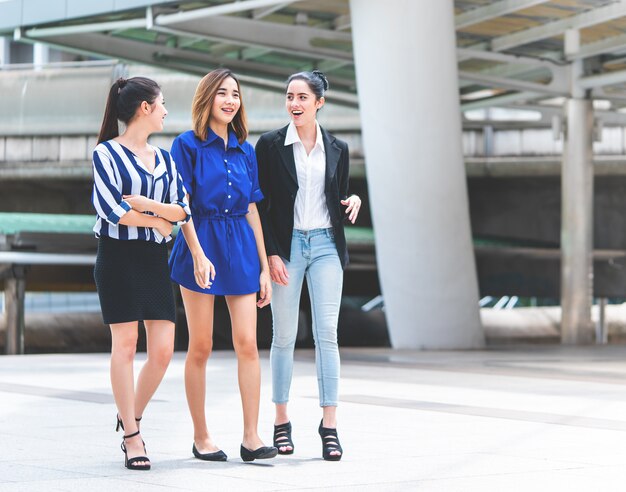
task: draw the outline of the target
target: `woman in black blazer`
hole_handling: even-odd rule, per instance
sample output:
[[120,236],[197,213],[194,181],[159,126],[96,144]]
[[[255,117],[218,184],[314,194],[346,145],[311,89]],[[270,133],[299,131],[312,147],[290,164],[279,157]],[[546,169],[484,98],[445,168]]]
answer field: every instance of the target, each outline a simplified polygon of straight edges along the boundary
[[256,145],[260,185],[265,198],[259,205],[274,291],[271,304],[273,317],[273,337],[270,358],[272,370],[273,398],[276,408],[274,443],[280,454],[293,454],[294,448],[287,409],[293,364],[293,353],[297,334],[299,303],[303,281],[306,276],[311,302],[320,403],[323,410],[323,418],[319,426],[324,460],[339,461],[343,452],[337,433],[336,410],[338,401],[339,355],[337,340],[337,327],[344,269],[348,262],[348,257],[343,222],[346,217],[354,224],[362,202],[357,195],[348,196],[349,168],[348,146],[321,128],[316,119],[316,113],[323,105],[328,83],[323,73],[315,71],[294,74],[287,81],[286,108],[291,118],[289,126],[263,134]]

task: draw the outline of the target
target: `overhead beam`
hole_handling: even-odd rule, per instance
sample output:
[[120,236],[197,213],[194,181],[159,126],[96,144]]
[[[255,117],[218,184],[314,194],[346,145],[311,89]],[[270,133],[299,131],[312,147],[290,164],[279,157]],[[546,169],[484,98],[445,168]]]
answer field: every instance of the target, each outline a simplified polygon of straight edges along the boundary
[[556,65],[547,61],[534,58],[514,55],[496,52],[467,48],[457,48],[457,61],[464,61],[470,59],[475,59],[493,61],[501,63],[522,64],[529,66],[540,67],[545,67],[553,70],[556,66]]
[[140,18],[138,19],[133,19],[117,21],[82,24],[42,28],[35,27],[27,30],[23,33],[28,37],[33,38],[44,38],[52,36],[62,36],[76,34],[111,31],[146,27],[146,18]]
[[[74,49],[100,56],[107,56],[159,66],[162,61],[178,59],[182,62],[186,61],[190,65],[195,63],[205,65],[205,72],[212,68],[226,65],[236,70],[240,70],[244,73],[260,73],[266,76],[283,78],[287,76],[292,72],[287,68],[282,68],[248,62],[244,63],[236,59],[226,58],[160,45],[156,45],[133,40],[112,37],[102,34],[84,34],[80,35],[50,37],[45,41],[58,46],[68,46]],[[22,41],[28,40],[22,37]]]
[[578,84],[585,89],[590,89],[618,84],[626,82],[626,70],[620,70],[601,74],[578,78]]
[[615,54],[626,50],[626,34],[623,34],[603,39],[595,42],[582,45],[577,53],[565,56],[569,60],[583,59],[603,54]]
[[554,81],[549,84],[543,84],[518,80],[472,72],[464,71],[459,71],[458,74],[461,80],[473,82],[482,85],[490,87],[502,88],[521,91],[539,92],[539,93],[555,95],[563,95],[567,93],[566,87],[558,87],[563,84],[555,84]]
[[545,3],[549,0],[500,0],[489,5],[472,9],[455,16],[455,25],[456,29],[460,29],[511,13],[516,11],[535,6],[542,3]]
[[[118,38],[96,33],[87,33],[78,35],[48,37],[45,42],[52,46],[78,53],[138,62],[163,68],[167,67],[185,72],[203,75],[213,68],[227,66],[235,71],[242,80],[256,80],[255,85],[274,90],[284,91],[284,80],[294,71],[287,67],[280,67],[228,58],[218,57],[177,48]],[[352,80],[329,76],[330,84],[336,89],[327,93],[328,101],[355,107],[359,103],[355,94],[343,92],[340,88],[352,89],[355,85]],[[33,43],[40,41],[26,37],[22,34],[20,41]],[[262,76],[268,78],[264,86],[260,81]]]
[[252,17],[253,19],[258,20],[270,15],[273,13],[286,7],[293,2],[284,1],[274,5],[267,7],[254,9]]
[[261,47],[289,54],[316,59],[324,58],[352,62],[352,52],[314,46],[313,41],[317,40],[346,43],[351,43],[352,39],[350,34],[327,29],[279,24],[278,23],[258,21],[237,17],[222,16],[206,18],[201,20],[191,20],[175,23],[169,22],[165,24],[161,23],[162,16],[157,16],[154,20],[153,29],[181,36],[195,37],[224,42],[230,42],[247,46]]
[[[176,14],[152,17],[152,11],[148,7],[146,18],[45,28],[34,28],[26,31],[26,36],[33,38],[45,38],[49,37],[137,28],[147,28],[175,35],[235,44],[245,47],[252,46],[309,58],[318,59],[323,58],[352,63],[352,52],[314,47],[311,40],[337,41],[346,43],[351,42],[351,34],[332,30],[310,27],[284,25],[241,18],[219,16],[220,7],[252,3],[249,0],[202,10],[204,20],[192,19]],[[207,10],[210,10],[211,18],[208,18]],[[279,4],[283,6],[288,3],[284,1]],[[188,13],[198,12],[195,10]]]
[[[543,60],[522,56],[486,51],[473,47],[475,48],[457,48],[457,60],[460,62],[470,59],[480,59],[498,62],[500,64],[475,72],[481,74],[509,78],[513,79],[522,78],[527,81],[542,76],[541,71],[546,69],[550,71],[552,78],[558,80],[562,85],[567,79],[568,75],[564,66],[557,65],[547,60]],[[459,87],[463,88],[473,83],[465,81],[459,81]]]
[[[509,109],[518,109],[538,111],[547,116],[563,116],[563,106],[550,106],[538,104],[525,103],[523,104],[516,104],[499,106]],[[626,126],[626,114],[613,111],[601,110],[594,109],[594,116],[608,126]]]
[[[520,92],[502,95],[474,101],[467,102],[461,104],[461,110],[465,111],[495,107],[503,107],[509,105],[513,102],[524,101],[535,98],[542,97],[543,94],[535,92],[528,92]],[[526,109],[521,107],[518,109]]]
[[242,0],[214,6],[186,11],[182,11],[172,14],[163,14],[158,16],[154,21],[161,25],[165,25],[178,24],[182,22],[195,20],[236,13],[281,5],[281,8],[293,2],[284,0]]
[[580,29],[603,23],[626,15],[626,0],[617,0],[616,2],[559,20],[539,25],[539,26],[523,30],[495,38],[491,42],[491,47],[492,51],[503,51],[518,46],[527,44],[563,34],[568,29]]

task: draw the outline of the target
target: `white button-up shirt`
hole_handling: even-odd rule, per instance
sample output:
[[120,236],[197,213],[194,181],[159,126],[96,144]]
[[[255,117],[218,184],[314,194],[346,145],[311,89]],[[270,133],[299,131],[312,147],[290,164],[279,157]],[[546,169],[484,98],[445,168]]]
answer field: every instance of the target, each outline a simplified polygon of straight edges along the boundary
[[288,127],[284,146],[293,145],[293,151],[299,188],[296,196],[294,208],[294,228],[305,231],[322,228],[328,228],[332,226],[326,203],[325,192],[325,185],[326,163],[325,150],[320,127],[316,121],[316,143],[308,156],[297,132],[295,125],[291,122]]

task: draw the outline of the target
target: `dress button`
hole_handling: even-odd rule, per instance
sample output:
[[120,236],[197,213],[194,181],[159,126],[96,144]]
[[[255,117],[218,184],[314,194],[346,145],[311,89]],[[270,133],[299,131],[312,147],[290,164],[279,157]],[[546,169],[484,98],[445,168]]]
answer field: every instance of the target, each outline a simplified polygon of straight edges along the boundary
[[229,200],[231,197],[231,195],[228,195]]
[[228,173],[231,173],[231,170],[229,168]]
[[225,212],[228,213],[228,209],[225,209]]
[[232,186],[232,182],[227,183],[230,185],[228,186]]

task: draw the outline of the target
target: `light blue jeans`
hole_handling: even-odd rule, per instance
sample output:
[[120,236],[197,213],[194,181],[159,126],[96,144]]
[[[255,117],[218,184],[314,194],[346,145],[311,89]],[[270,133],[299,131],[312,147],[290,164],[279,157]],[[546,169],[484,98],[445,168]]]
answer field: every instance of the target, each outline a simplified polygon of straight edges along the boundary
[[343,272],[335,244],[333,229],[316,229],[308,231],[293,230],[290,262],[284,260],[289,276],[288,286],[273,284],[273,294],[271,304],[273,319],[273,337],[270,355],[273,389],[273,402],[279,404],[288,403],[292,376],[294,349],[297,335],[299,308],[303,280],[306,275],[311,304],[313,333],[315,344],[316,366],[319,391],[320,406],[337,406],[340,363],[337,339],[337,328],[343,281]]

